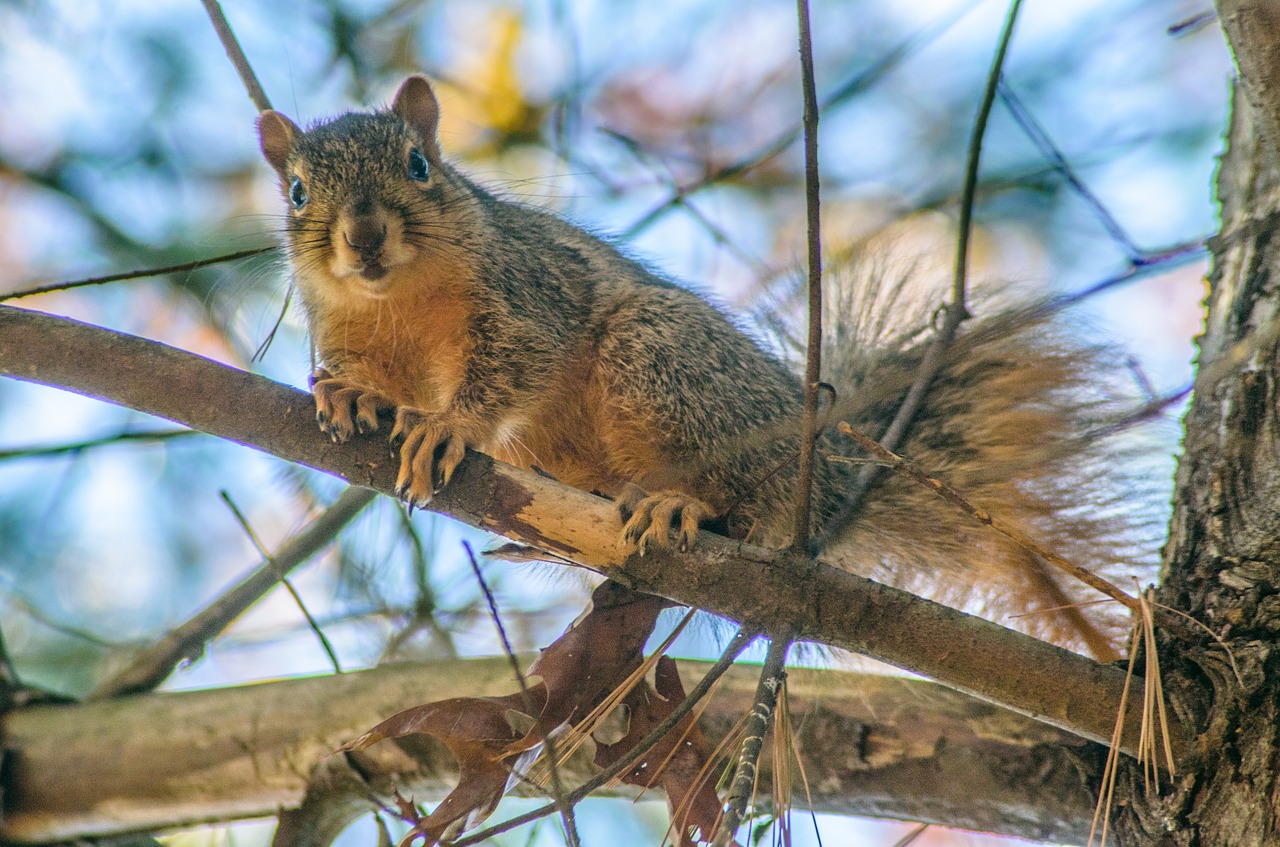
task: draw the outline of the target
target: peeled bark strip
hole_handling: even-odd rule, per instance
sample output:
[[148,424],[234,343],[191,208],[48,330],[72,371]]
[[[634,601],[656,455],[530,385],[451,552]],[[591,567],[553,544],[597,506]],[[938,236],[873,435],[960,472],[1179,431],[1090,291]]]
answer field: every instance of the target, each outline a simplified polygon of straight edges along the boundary
[[[453,786],[457,770],[442,745],[420,735],[378,744],[358,754],[334,755],[337,748],[386,716],[435,696],[491,696],[510,692],[513,682],[506,658],[394,666],[347,674],[191,692],[151,694],[81,705],[26,707],[0,718],[0,729],[11,752],[0,842],[44,843],[271,815],[284,805],[283,827],[306,827],[290,843],[324,843],[352,819],[371,810],[370,793],[387,802],[393,785],[422,802],[439,801]],[[1097,758],[1097,750],[1064,732],[928,682],[866,674],[789,668],[789,697],[816,809],[824,811],[922,821],[1046,840],[1080,844],[1087,835],[1092,803],[1079,782],[1079,765]],[[701,722],[714,746],[751,704],[757,681],[757,667],[734,667],[726,674]],[[578,784],[592,771],[586,754],[572,759],[562,772],[569,787]],[[294,811],[310,781],[322,816],[307,817]],[[708,663],[679,662],[685,689],[694,687]],[[804,790],[793,767],[797,813],[804,809]],[[760,785],[767,786],[771,768],[766,755]]]

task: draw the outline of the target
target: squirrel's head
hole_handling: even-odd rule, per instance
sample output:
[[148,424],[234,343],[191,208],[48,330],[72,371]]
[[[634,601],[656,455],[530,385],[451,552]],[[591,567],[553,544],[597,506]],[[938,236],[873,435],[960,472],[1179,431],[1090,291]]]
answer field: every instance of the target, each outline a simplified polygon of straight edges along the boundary
[[450,191],[436,136],[440,108],[427,78],[413,75],[401,85],[390,109],[371,113],[349,113],[304,131],[280,112],[266,111],[257,120],[262,153],[277,173],[287,207],[286,229],[294,268],[302,285],[321,288],[320,295],[354,293],[381,297],[395,282],[399,270],[414,267],[424,252],[433,252],[432,244],[446,238],[447,211],[457,203],[457,191]]

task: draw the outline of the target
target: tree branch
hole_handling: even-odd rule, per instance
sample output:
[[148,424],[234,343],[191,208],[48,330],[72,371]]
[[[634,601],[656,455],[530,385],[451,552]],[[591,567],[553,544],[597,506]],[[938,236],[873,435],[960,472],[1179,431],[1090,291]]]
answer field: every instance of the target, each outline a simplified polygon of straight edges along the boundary
[[[609,501],[470,452],[448,487],[433,500],[430,509],[549,552],[641,590],[774,631],[795,625],[798,639],[816,641],[867,655],[1105,744],[1110,737],[1123,683],[1123,672],[983,620],[794,554],[762,549],[703,532],[695,552],[629,556],[621,544],[618,516]],[[380,434],[335,445],[314,424],[314,404],[308,394],[161,344],[33,311],[0,306],[0,374],[63,388],[163,417],[386,493],[392,493],[397,465]],[[1138,738],[1140,696],[1127,716],[1126,738]],[[1175,728],[1175,751],[1187,739]]]
[[203,653],[206,644],[222,632],[236,618],[282,581],[292,569],[329,545],[341,530],[374,498],[375,494],[367,489],[347,488],[334,503],[251,574],[131,660],[129,664],[98,684],[88,699],[105,699],[154,689],[184,661],[193,660]]
[[[344,674],[200,691],[156,693],[91,704],[23,707],[0,718],[0,730],[14,759],[5,777],[0,843],[45,843],[131,832],[166,830],[212,821],[268,816],[299,803],[308,786],[325,785],[331,832],[390,799],[394,786],[421,802],[437,802],[452,788],[457,766],[443,745],[421,735],[381,744],[347,758],[332,751],[386,716],[423,700],[425,691],[446,691],[459,697],[508,694],[513,684],[507,659],[493,658],[389,666]],[[1069,734],[923,681],[867,674],[794,668],[788,671],[790,702],[816,811],[924,821],[1033,839],[1082,843],[1087,836],[1092,805],[1080,776],[1080,756],[1090,752]],[[724,675],[700,723],[715,745],[752,703],[758,668],[735,666]],[[693,690],[711,663],[680,661],[685,690]],[[564,778],[575,786],[592,771],[583,756],[566,762]],[[772,778],[768,761],[762,763],[761,785]],[[633,792],[619,785],[605,791]]]

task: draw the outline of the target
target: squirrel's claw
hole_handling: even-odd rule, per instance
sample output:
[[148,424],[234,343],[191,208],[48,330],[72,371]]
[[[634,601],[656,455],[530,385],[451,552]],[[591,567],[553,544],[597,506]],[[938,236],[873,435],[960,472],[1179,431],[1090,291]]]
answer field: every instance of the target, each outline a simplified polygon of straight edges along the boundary
[[401,463],[395,489],[396,495],[415,506],[425,506],[432,498],[435,492],[447,484],[465,455],[466,445],[464,440],[454,432],[437,416],[402,407],[397,411],[396,422],[391,435],[392,444],[399,444]]
[[615,503],[624,521],[623,544],[635,547],[642,556],[650,549],[663,549],[671,546],[671,532],[676,532],[676,546],[683,552],[695,546],[699,524],[716,516],[714,509],[704,501],[679,491],[665,491],[649,495],[635,485],[627,484],[619,495]]
[[316,420],[322,430],[338,443],[346,442],[354,433],[366,434],[377,429],[379,412],[394,410],[395,404],[383,394],[353,384],[343,379],[335,377],[323,368],[319,368],[311,375],[311,390],[316,403]]

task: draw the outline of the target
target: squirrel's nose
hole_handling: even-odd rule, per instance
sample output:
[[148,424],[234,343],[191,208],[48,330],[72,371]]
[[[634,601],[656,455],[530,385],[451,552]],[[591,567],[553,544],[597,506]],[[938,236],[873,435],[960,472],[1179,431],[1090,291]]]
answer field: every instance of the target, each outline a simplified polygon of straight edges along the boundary
[[360,254],[365,255],[378,251],[384,243],[386,234],[386,227],[384,223],[373,217],[357,217],[344,229],[343,236],[348,246]]

